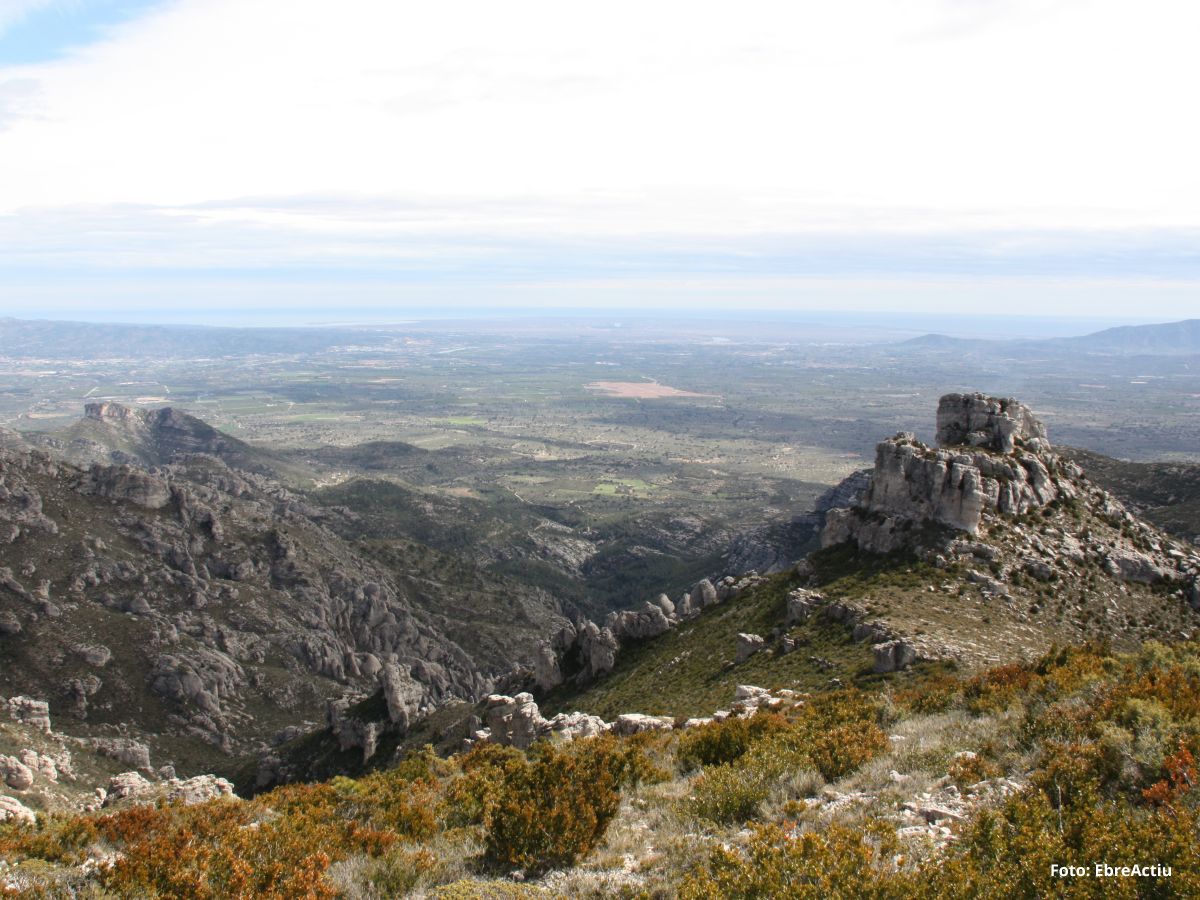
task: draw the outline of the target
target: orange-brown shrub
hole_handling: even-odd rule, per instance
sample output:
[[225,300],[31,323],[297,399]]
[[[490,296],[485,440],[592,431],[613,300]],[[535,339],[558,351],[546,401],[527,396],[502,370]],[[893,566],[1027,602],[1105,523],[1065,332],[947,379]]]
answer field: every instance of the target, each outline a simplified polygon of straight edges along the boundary
[[994,763],[977,754],[957,757],[949,766],[948,775],[959,788],[964,788],[988,779],[996,778],[1003,774],[1003,770]]
[[612,738],[598,738],[563,747],[545,745],[538,748],[532,762],[506,770],[501,791],[487,818],[486,855],[493,864],[536,871],[573,864],[576,859],[589,853],[598,844],[620,803],[619,787],[625,781],[627,761]]
[[439,816],[447,827],[460,827],[484,824],[502,791],[506,773],[525,764],[525,754],[514,748],[488,743],[476,745],[457,759],[463,772],[446,786],[439,807]]
[[1195,786],[1197,775],[1195,757],[1181,739],[1177,751],[1164,759],[1165,777],[1143,791],[1143,799],[1154,805],[1168,806],[1190,791]]
[[776,826],[757,826],[744,851],[723,846],[714,850],[682,884],[677,895],[682,900],[708,900],[716,897],[743,900],[766,900],[770,898],[809,898],[815,900],[830,898],[894,898],[919,896],[913,877],[897,870],[895,860],[899,846],[891,829],[874,829],[869,833],[833,824],[819,833],[807,832],[794,836]]
[[963,698],[968,709],[975,713],[989,712],[1005,708],[1020,695],[1026,693],[1039,677],[1023,664],[1011,664],[991,669],[967,680],[963,690]]

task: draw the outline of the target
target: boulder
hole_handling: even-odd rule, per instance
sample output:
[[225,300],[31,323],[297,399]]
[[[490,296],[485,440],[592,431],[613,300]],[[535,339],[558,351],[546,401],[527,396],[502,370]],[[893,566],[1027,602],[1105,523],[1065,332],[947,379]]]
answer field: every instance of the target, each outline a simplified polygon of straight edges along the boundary
[[0,823],[12,821],[32,825],[36,823],[36,816],[34,812],[16,799],[0,794]]
[[547,722],[546,729],[551,735],[563,739],[570,740],[581,738],[595,737],[608,731],[611,726],[600,717],[579,712],[559,713]]
[[786,623],[790,625],[805,622],[820,603],[824,602],[824,597],[817,593],[801,588],[788,593],[786,600]]
[[513,697],[501,695],[492,695],[487,698],[484,713],[487,728],[490,733],[490,740],[496,743],[526,749],[543,733],[548,729],[549,723],[543,718],[533,697],[527,693],[521,693]]
[[605,629],[609,631],[618,642],[629,640],[640,640],[657,636],[670,630],[671,623],[663,609],[658,604],[647,601],[639,610],[628,610],[609,614],[605,622]]
[[901,640],[892,640],[872,646],[874,661],[873,672],[882,674],[901,670],[912,664],[917,659],[917,653],[912,646]]
[[717,604],[719,600],[716,588],[709,579],[701,579],[692,589],[690,593],[693,603],[701,609]]
[[620,714],[612,724],[611,729],[616,735],[631,735],[649,731],[668,731],[674,728],[674,717],[666,716],[654,716],[637,713]]
[[535,683],[543,691],[548,691],[562,684],[564,680],[560,665],[558,656],[550,644],[544,643],[536,650],[534,658],[533,675]]
[[1104,564],[1106,571],[1112,576],[1121,580],[1147,584],[1151,584],[1168,579],[1171,574],[1149,556],[1138,551],[1122,547],[1118,547],[1111,550]]
[[108,807],[125,800],[135,799],[153,794],[155,790],[155,785],[142,776],[139,772],[129,771],[112,776],[109,781],[104,801],[102,806]]
[[166,782],[165,798],[169,801],[180,801],[187,805],[197,804],[221,797],[234,795],[234,785],[226,779],[210,774],[205,774],[182,780],[173,777]]
[[405,734],[418,715],[421,700],[424,695],[424,686],[412,677],[410,670],[390,662],[383,666],[380,676],[381,684],[387,707],[389,721],[399,727],[401,734]]
[[151,771],[150,751],[148,746],[136,740],[125,738],[94,738],[89,741],[90,746],[99,753],[124,764],[135,768],[140,771]]
[[870,622],[860,622],[855,625],[852,631],[852,640],[859,642],[871,641],[873,643],[883,642],[891,638],[891,631],[885,623],[877,621]]
[[0,756],[0,774],[3,778],[5,784],[10,788],[17,791],[26,791],[35,783],[35,773],[31,768],[13,756]]
[[[52,757],[37,752],[31,749],[24,749],[17,755],[20,762],[29,767],[36,776],[53,783],[58,781],[59,772],[57,761]],[[69,762],[67,768],[68,773],[70,769]]]
[[582,655],[586,665],[587,674],[594,677],[607,673],[614,667],[619,644],[611,629],[601,628],[589,620],[579,631],[579,642]]
[[736,637],[736,662],[741,663],[747,660],[756,653],[765,648],[765,640],[761,635],[742,633],[738,633]]

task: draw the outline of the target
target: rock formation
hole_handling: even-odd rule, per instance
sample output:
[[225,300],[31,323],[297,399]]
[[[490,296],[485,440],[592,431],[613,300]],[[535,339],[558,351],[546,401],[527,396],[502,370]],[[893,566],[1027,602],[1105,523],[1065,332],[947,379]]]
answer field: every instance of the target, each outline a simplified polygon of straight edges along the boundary
[[681,622],[698,616],[703,609],[720,604],[761,583],[764,578],[754,571],[738,576],[725,576],[714,583],[709,579],[702,579],[675,602],[664,594],[636,609],[610,613],[602,626],[587,620],[563,627],[549,640],[542,643],[535,654],[532,679],[540,690],[549,691],[569,680],[581,683],[599,678],[613,669],[622,644],[657,637]]
[[[406,574],[366,559],[328,524],[341,514],[315,507],[274,480],[224,462],[253,450],[190,416],[169,409],[135,410],[113,404],[88,404],[81,432],[125,448],[125,462],[114,464],[111,452],[84,468],[15,438],[0,447],[0,635],[7,657],[0,681],[12,715],[50,727],[46,707],[19,695],[49,696],[98,739],[112,739],[100,726],[119,717],[131,730],[128,736],[154,750],[159,739],[195,741],[230,753],[257,749],[277,729],[280,717],[317,719],[330,699],[375,688],[384,672],[392,724],[404,727],[428,709],[455,698],[472,702],[488,694],[513,657],[495,647],[486,661],[452,641],[435,607],[410,598]],[[547,621],[561,621],[549,596],[530,602],[518,632],[531,647]],[[661,627],[662,611],[657,607],[617,624],[637,634]],[[616,637],[597,634],[590,648],[597,670],[616,653]],[[125,705],[148,686],[151,704],[125,714]]]
[[[1101,617],[1117,633],[1145,625],[1145,637],[1192,631],[1189,608],[1200,605],[1200,555],[1132,516],[1117,500],[1088,480],[1079,466],[1050,446],[1044,426],[1018,400],[952,393],[940,399],[937,416],[938,449],[928,447],[906,432],[879,444],[867,487],[849,507],[829,511],[822,535],[823,548],[852,543],[862,550],[883,554],[899,551],[953,573],[944,585],[926,584],[933,595],[968,591],[985,605],[976,614],[984,627],[992,618],[986,604],[998,604],[999,616],[1010,627],[1008,641],[1025,640],[1032,651],[1037,642],[1017,637],[1046,607],[1044,587],[1023,587],[1087,578],[1088,588],[1069,605],[1059,597],[1051,625],[1072,629],[1066,639],[1095,635],[1088,621]],[[853,628],[854,639],[872,642],[875,672],[896,671],[920,657],[980,659],[980,637],[945,633],[918,637],[866,617],[854,604],[822,604],[819,595],[802,590],[787,599],[787,623],[803,622],[815,613]],[[1165,596],[1133,593],[1128,585],[1163,585],[1174,599],[1152,617],[1146,615]],[[908,616],[912,625],[924,618],[913,609]]]
[[914,528],[930,522],[975,535],[985,511],[1015,516],[1043,507],[1059,497],[1074,497],[1072,481],[1082,475],[1077,466],[1052,454],[1044,428],[1028,408],[1013,399],[1001,400],[980,395],[949,394],[940,400],[938,411],[939,450],[925,446],[910,433],[901,433],[877,446],[875,465],[868,485],[857,502],[846,509],[829,511],[822,537],[823,547],[853,539],[863,549],[884,553],[906,545]]
[[1019,444],[1034,449],[1042,449],[1039,442],[1046,441],[1047,436],[1045,428],[1026,406],[1013,399],[999,399],[976,394],[945,394],[939,401],[936,420],[938,445],[945,447],[962,445],[981,448],[1002,454],[1013,453]]

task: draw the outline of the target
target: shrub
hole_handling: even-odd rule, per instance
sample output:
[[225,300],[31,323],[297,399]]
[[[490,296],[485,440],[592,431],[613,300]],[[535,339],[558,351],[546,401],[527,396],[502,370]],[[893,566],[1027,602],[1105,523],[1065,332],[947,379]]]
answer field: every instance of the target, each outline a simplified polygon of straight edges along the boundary
[[897,871],[894,860],[899,847],[890,829],[878,829],[869,834],[835,825],[818,834],[809,832],[793,836],[779,827],[757,826],[744,852],[724,847],[717,848],[696,871],[684,880],[678,894],[680,900],[707,900],[716,896],[733,900],[767,900],[771,898],[865,898],[895,898],[921,895],[911,877]]
[[717,823],[741,823],[754,816],[759,806],[770,794],[773,786],[784,774],[787,762],[778,758],[765,760],[760,757],[744,758],[739,762],[709,767],[695,781],[692,793],[686,804],[693,815]]
[[748,751],[753,743],[767,736],[788,730],[789,725],[782,716],[772,713],[756,715],[748,719],[730,718],[720,722],[713,722],[691,729],[681,737],[676,758],[684,772],[690,771],[702,766],[714,766],[732,762]]
[[1001,710],[1006,708],[1019,696],[1027,692],[1038,676],[1023,665],[1013,664],[995,668],[969,679],[964,687],[963,695],[967,708],[976,714]]
[[1197,775],[1195,757],[1181,739],[1177,751],[1163,760],[1166,777],[1143,791],[1143,799],[1156,805],[1168,806],[1190,791],[1195,786]]
[[524,753],[514,748],[488,743],[481,743],[459,758],[462,774],[450,782],[445,791],[440,808],[440,815],[447,827],[460,827],[484,824],[501,794],[506,773],[526,764]]
[[854,723],[835,727],[814,736],[809,754],[813,766],[828,780],[835,780],[849,774],[884,751],[888,746],[887,736],[874,722],[868,723]]
[[949,776],[959,788],[964,788],[988,779],[996,778],[1003,774],[1003,770],[998,766],[977,754],[967,754],[956,757],[951,764],[948,771]]
[[[1197,823],[1194,813],[1143,812],[1123,803],[1097,803],[1056,809],[1042,791],[1027,791],[1008,800],[1000,809],[982,812],[961,835],[959,841],[946,857],[926,867],[928,896],[952,898],[1077,896],[1082,897],[1148,897],[1197,896],[1200,891],[1200,845],[1195,838]],[[1064,880],[1051,874],[1051,864],[1092,864],[1100,860],[1113,866],[1158,865],[1172,866],[1172,877]]]
[[625,779],[627,762],[611,738],[600,738],[562,747],[541,745],[533,761],[506,769],[499,795],[487,816],[486,857],[494,864],[539,872],[552,867],[569,866],[596,847],[620,803],[619,787]]

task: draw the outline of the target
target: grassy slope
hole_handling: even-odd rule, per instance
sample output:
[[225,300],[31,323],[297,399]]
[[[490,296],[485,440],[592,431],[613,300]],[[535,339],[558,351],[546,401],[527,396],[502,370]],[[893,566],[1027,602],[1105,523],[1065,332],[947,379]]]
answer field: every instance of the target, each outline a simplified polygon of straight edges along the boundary
[[[563,686],[545,697],[541,705],[546,716],[560,711],[579,710],[609,718],[628,712],[682,716],[704,716],[729,705],[738,684],[812,691],[828,687],[832,678],[855,684],[876,683],[881,677],[871,673],[872,655],[869,644],[853,642],[846,627],[815,620],[790,628],[788,633],[806,638],[809,642],[791,654],[778,656],[773,651],[764,651],[739,664],[735,663],[737,633],[756,633],[768,638],[773,628],[784,626],[786,594],[801,583],[793,573],[783,573],[732,601],[705,610],[701,615],[662,636],[621,649],[614,672],[585,687]],[[827,667],[812,661],[814,656],[832,664]]]

